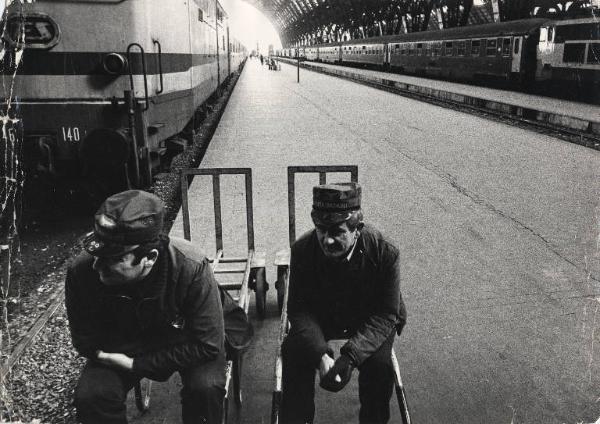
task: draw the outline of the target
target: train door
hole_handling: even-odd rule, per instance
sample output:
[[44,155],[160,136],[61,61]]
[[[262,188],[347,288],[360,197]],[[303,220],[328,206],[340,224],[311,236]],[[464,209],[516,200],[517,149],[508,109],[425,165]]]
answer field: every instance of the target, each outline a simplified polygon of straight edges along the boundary
[[388,43],[387,43],[383,45],[384,49],[384,58],[383,62],[385,67],[388,68],[389,68],[390,64],[390,46],[392,46]]
[[512,58],[511,65],[511,73],[520,73],[521,71],[522,48],[523,40],[523,36],[518,36],[513,38]]

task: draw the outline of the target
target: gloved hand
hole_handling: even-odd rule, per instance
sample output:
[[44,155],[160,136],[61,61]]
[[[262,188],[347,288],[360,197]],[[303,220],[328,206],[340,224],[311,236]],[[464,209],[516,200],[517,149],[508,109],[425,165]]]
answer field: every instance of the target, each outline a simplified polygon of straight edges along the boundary
[[[346,386],[350,379],[352,374],[353,368],[352,362],[349,356],[345,355],[341,355],[335,362],[331,369],[329,371],[320,381],[320,387],[331,392],[338,392]],[[339,376],[338,381],[336,381],[336,376]]]

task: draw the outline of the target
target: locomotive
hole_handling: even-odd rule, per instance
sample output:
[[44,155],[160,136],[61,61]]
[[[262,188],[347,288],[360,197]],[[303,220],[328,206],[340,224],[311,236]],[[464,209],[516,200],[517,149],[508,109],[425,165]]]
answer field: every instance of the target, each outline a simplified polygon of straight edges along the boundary
[[418,32],[401,35],[377,37],[301,47],[297,49],[286,48],[279,52],[281,56],[301,58],[307,60],[357,66],[369,66],[381,69],[466,82],[492,82],[505,81],[523,89],[551,89],[553,94],[571,95],[580,98],[587,94],[587,100],[599,101],[597,96],[600,82],[600,21],[595,17],[558,20],[538,18],[460,27],[443,30]]
[[39,0],[30,4],[16,0],[4,10],[2,70],[6,102],[2,115],[22,120],[24,156],[27,170],[75,179],[82,177],[100,190],[115,191],[119,185],[145,187],[151,183],[153,174],[189,143],[198,111],[241,66],[246,58],[246,49],[230,35],[227,15],[218,0],[85,0]]

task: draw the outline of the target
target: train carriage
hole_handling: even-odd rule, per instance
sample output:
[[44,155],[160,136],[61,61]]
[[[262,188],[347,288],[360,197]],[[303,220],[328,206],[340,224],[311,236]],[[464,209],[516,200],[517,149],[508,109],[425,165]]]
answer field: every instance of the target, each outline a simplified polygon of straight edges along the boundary
[[547,19],[528,19],[524,20],[454,28],[441,31],[430,31],[407,34],[389,40],[389,53],[388,64],[393,69],[413,73],[465,80],[471,80],[491,77],[510,80],[533,81],[535,69],[535,51],[539,36],[539,28]]
[[[161,0],[39,0],[33,3],[13,2],[5,11],[5,29],[3,40],[7,49],[2,61],[4,87],[12,87],[13,108],[22,120],[25,131],[25,156],[29,168],[69,176],[83,175],[105,184],[108,180],[124,180],[129,185],[145,186],[150,184],[153,170],[170,149],[181,148],[181,144],[168,141],[179,135],[191,121],[195,112],[231,73],[227,16],[218,2],[206,0],[172,0],[167,7]],[[23,57],[19,67],[14,67],[21,48]]]
[[310,61],[315,61],[319,60],[318,49],[315,45],[314,47],[306,47],[303,49],[304,53],[303,57]]
[[378,37],[376,38],[362,39],[352,40],[344,43],[340,46],[341,50],[341,60],[343,63],[355,65],[380,66],[384,66],[386,42],[385,37]]
[[341,47],[339,42],[331,43],[318,46],[319,52],[319,61],[326,63],[337,63],[341,61]]

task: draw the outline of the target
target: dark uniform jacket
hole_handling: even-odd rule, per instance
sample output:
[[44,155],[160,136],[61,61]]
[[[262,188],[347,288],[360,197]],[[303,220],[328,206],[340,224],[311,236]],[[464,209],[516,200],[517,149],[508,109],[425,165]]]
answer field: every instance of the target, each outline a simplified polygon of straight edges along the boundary
[[349,338],[341,350],[342,354],[348,355],[356,367],[373,354],[394,331],[400,332],[406,320],[406,313],[400,290],[399,253],[397,248],[390,243],[375,229],[365,226],[361,231],[353,253],[349,261],[336,262],[326,258],[320,247],[314,230],[304,235],[294,243],[291,249],[291,265],[288,304],[288,314],[294,336],[301,338],[309,353],[311,362],[317,366],[323,354],[329,351],[326,341],[333,338]]
[[224,352],[224,327],[222,306],[218,287],[208,259],[200,254],[191,259],[190,250],[185,241],[172,239],[162,261],[157,261],[150,274],[141,282],[132,286],[107,286],[100,281],[97,273],[92,268],[94,257],[84,252],[75,259],[68,270],[66,280],[66,304],[73,345],[80,354],[93,359],[97,350],[114,353],[123,353],[134,358],[133,371],[141,377],[164,380],[176,371],[185,369],[192,365],[212,360]]

